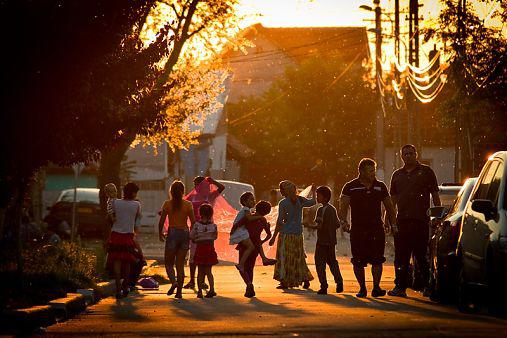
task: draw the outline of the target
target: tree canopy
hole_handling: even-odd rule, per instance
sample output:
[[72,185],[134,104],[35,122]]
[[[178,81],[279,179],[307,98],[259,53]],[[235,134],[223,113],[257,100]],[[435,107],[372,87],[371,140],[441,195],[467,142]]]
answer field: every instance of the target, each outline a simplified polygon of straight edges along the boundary
[[231,133],[235,135],[255,151],[255,155],[246,163],[242,163],[242,170],[257,187],[268,188],[283,178],[290,177],[300,184],[319,183],[326,183],[326,177],[342,180],[357,175],[357,163],[360,158],[373,155],[375,138],[375,111],[376,95],[367,78],[370,70],[362,66],[360,61],[355,60],[347,63],[340,59],[326,59],[317,55],[296,67],[287,68],[284,76],[274,83],[269,91],[259,98],[254,97],[246,98],[240,103],[228,106],[228,115]]

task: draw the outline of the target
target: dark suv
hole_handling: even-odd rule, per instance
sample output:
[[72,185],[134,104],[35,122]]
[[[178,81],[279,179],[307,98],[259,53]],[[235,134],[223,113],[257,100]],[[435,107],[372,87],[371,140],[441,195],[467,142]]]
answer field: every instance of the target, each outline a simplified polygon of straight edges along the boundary
[[449,301],[454,300],[458,274],[458,262],[456,256],[456,251],[461,228],[462,217],[468,200],[475,184],[478,178],[469,178],[465,182],[458,193],[454,202],[448,210],[440,207],[434,207],[429,209],[429,214],[434,217],[437,222],[430,243],[430,280],[429,284],[430,292],[430,299],[437,301]]
[[488,299],[490,309],[505,309],[507,300],[505,289],[507,282],[507,177],[507,151],[501,151],[491,156],[483,168],[465,209],[463,219],[457,254],[460,260],[458,290],[458,306],[461,311],[468,311],[477,309],[481,299]]

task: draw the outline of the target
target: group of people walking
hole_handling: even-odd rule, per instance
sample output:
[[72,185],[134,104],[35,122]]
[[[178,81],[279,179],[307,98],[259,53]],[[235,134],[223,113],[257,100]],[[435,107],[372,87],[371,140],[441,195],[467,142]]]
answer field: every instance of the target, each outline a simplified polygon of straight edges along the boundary
[[[255,297],[254,281],[254,269],[257,257],[261,256],[263,265],[274,265],[274,279],[279,282],[279,289],[302,287],[308,289],[313,278],[306,262],[303,233],[302,217],[303,209],[320,203],[312,226],[317,230],[315,254],[315,264],[320,285],[318,294],[328,294],[326,271],[328,265],[333,276],[337,293],[344,291],[343,281],[335,252],[337,241],[336,232],[339,227],[350,233],[353,268],[359,287],[356,297],[366,297],[365,268],[370,263],[373,280],[372,297],[381,297],[387,293],[380,287],[384,258],[385,232],[392,232],[395,240],[395,265],[396,273],[395,286],[388,294],[392,296],[406,296],[410,260],[413,256],[423,288],[428,282],[427,246],[429,237],[429,219],[426,212],[430,205],[430,195],[434,205],[440,205],[436,176],[431,168],[419,162],[416,148],[412,145],[404,145],[400,151],[404,166],[393,173],[390,188],[376,178],[376,162],[368,158],[361,159],[358,166],[358,177],[342,186],[338,211],[331,203],[331,189],[326,186],[316,187],[312,185],[310,198],[298,196],[296,185],[288,180],[280,182],[279,187],[283,199],[278,203],[278,214],[273,234],[266,218],[273,206],[267,201],[256,202],[253,193],[247,192],[240,197],[241,208],[231,225],[229,245],[235,245],[238,252],[237,269],[246,286],[244,297]],[[181,181],[174,181],[170,188],[170,199],[163,203],[159,225],[160,240],[165,242],[165,266],[171,285],[167,294],[181,299],[183,288],[197,289],[197,298],[216,296],[212,266],[218,263],[217,254],[213,244],[218,235],[217,225],[213,222],[214,206],[225,187],[215,179],[200,177],[194,178],[194,190],[185,196],[185,187]],[[113,204],[116,208],[111,237],[109,241],[109,260],[117,276],[122,274],[122,263],[137,258],[133,253],[143,254],[133,235],[135,220],[140,211],[140,204],[127,202],[135,200],[135,195],[127,194],[127,201],[120,203],[117,199]],[[266,257],[262,245],[269,241],[270,246],[277,245],[276,260]],[[189,251],[190,281],[184,286],[184,262]],[[129,292],[117,282],[118,298]],[[386,213],[383,221],[382,204]],[[347,220],[351,209],[350,225]],[[167,219],[167,231],[163,230]],[[194,278],[197,268],[197,284]]]

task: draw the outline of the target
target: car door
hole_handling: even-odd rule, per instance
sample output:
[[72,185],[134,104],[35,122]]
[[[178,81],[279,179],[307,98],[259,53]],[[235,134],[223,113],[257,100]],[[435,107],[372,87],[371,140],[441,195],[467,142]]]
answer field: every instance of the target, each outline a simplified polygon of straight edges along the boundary
[[485,253],[485,243],[491,233],[485,215],[479,212],[472,210],[471,205],[474,199],[487,199],[489,195],[489,191],[500,163],[499,161],[495,159],[487,164],[477,184],[473,195],[468,204],[463,219],[462,232],[460,242],[463,260],[463,267],[467,280],[471,282],[480,282],[484,280],[485,276],[481,276],[483,271]]

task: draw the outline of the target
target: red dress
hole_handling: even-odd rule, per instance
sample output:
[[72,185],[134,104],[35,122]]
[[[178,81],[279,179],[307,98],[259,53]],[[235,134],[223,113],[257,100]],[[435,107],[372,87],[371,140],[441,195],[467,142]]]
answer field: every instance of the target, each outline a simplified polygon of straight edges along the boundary
[[136,257],[136,253],[134,239],[134,233],[121,233],[112,231],[108,240],[107,245],[107,257],[106,268],[112,272],[114,261],[120,261],[123,263],[135,263],[137,258]]
[[208,265],[210,266],[218,264],[218,260],[216,252],[214,247],[213,242],[204,242],[202,243],[197,243],[196,250],[194,258],[194,263],[197,265]]

